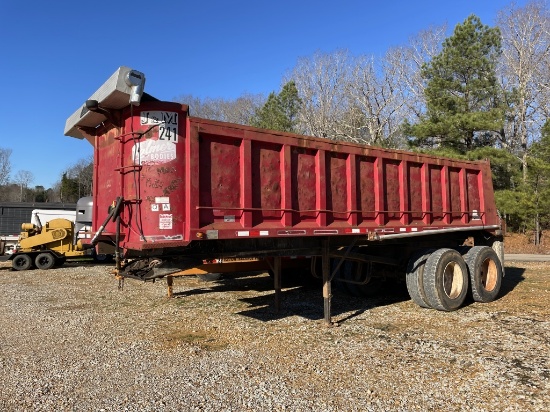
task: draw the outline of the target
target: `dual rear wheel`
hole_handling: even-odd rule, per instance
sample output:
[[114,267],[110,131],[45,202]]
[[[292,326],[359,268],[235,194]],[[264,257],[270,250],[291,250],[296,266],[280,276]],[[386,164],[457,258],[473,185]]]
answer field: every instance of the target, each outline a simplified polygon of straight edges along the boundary
[[39,269],[44,270],[50,269],[61,261],[51,253],[47,252],[43,252],[35,256],[34,259],[28,254],[20,254],[14,257],[12,261],[12,267],[14,270],[21,271],[30,269],[34,266]]
[[433,251],[429,250],[423,251],[411,257],[408,265],[406,278],[407,288],[412,300],[420,306],[426,308],[432,308],[444,311],[452,311],[458,309],[464,302],[470,289],[473,300],[477,302],[491,302],[496,298],[499,292],[503,275],[501,262],[494,250],[487,246],[477,246],[469,249],[463,256],[457,250],[444,248]]

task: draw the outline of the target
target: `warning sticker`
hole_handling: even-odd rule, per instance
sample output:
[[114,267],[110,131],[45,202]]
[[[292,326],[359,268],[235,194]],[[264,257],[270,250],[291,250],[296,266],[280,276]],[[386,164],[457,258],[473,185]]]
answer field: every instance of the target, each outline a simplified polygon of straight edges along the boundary
[[159,214],[159,229],[164,229],[164,230],[168,229],[172,229],[173,214]]

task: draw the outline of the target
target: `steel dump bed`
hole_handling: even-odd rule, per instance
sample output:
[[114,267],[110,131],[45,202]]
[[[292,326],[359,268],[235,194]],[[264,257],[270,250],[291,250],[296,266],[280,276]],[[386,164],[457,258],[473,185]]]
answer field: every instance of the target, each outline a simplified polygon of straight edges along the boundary
[[[145,102],[138,108],[122,110],[122,127],[98,128],[95,140],[94,215],[95,231],[108,214],[109,206],[121,195],[128,204],[122,213],[124,246],[129,249],[164,248],[186,245],[195,240],[265,237],[323,236],[361,234],[374,237],[476,227],[495,229],[499,223],[495,206],[489,163],[457,161],[413,153],[357,145],[207,120],[188,116],[188,106],[166,102]],[[106,227],[106,232],[114,233],[114,222]]]
[[119,234],[120,244],[127,250],[162,249],[186,246],[195,241],[252,238],[280,238],[359,235],[372,239],[419,235],[441,231],[500,229],[495,205],[490,168],[488,161],[473,162],[452,160],[415,153],[371,147],[262,129],[192,117],[187,105],[160,101],[144,93],[141,104],[130,104],[137,82],[146,80],[141,73],[122,67],[91,97],[98,99],[76,111],[67,121],[65,135],[89,139],[94,146],[93,229],[97,231],[106,222],[104,235],[109,236],[116,232],[114,219],[106,220],[117,199],[123,199]]

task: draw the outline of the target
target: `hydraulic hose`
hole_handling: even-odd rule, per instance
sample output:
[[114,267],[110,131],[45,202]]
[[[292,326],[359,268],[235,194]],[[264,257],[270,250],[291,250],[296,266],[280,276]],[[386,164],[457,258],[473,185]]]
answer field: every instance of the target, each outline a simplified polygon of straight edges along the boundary
[[112,208],[107,217],[94,236],[91,241],[91,246],[95,246],[101,233],[104,231],[105,227],[109,221],[111,219],[115,220],[120,213],[120,209],[122,205],[123,201],[123,197],[117,197],[116,202],[114,208]]

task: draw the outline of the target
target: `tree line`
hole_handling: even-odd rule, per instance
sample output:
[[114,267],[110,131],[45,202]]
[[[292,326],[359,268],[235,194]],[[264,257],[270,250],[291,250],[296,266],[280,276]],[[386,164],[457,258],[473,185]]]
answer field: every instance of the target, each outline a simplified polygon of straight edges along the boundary
[[33,187],[34,176],[31,171],[21,170],[17,171],[13,177],[11,177],[12,166],[10,159],[13,150],[0,147],[0,202],[52,202],[75,203],[82,197],[92,195],[93,167],[93,158],[81,159],[61,173],[60,179],[49,189],[39,185]]
[[[451,30],[444,25],[426,29],[411,37],[407,44],[390,48],[382,56],[354,55],[343,49],[301,57],[281,80],[281,89],[266,96],[261,94],[244,94],[235,99],[183,95],[177,100],[190,105],[191,115],[264,128],[383,147],[420,151],[448,157],[473,160],[490,158],[498,209],[510,229],[523,232],[534,229],[536,242],[540,237],[540,231],[550,227],[550,43],[550,13],[545,3],[534,0],[522,7],[511,5],[498,12],[494,27],[486,26],[476,15],[471,15]],[[11,181],[7,180],[5,166],[6,149],[0,149],[0,184],[2,196],[9,195],[11,199],[43,198],[47,201],[74,201],[91,193],[92,159],[81,161],[64,172],[59,182],[52,189],[28,188],[29,176],[24,174]]]
[[320,52],[300,59],[281,81],[281,90],[266,97],[246,94],[234,100],[182,96],[179,100],[190,105],[191,115],[331,139],[348,141],[384,147],[420,151],[453,158],[476,160],[487,158],[491,160],[497,206],[510,229],[517,231],[535,230],[535,243],[540,237],[540,231],[550,227],[550,56],[550,13],[544,2],[533,1],[522,7],[510,6],[498,11],[494,28],[483,24],[478,16],[470,15],[449,33],[445,25],[424,30],[409,39],[408,44],[390,48],[383,56],[355,55],[344,49],[331,52]]

